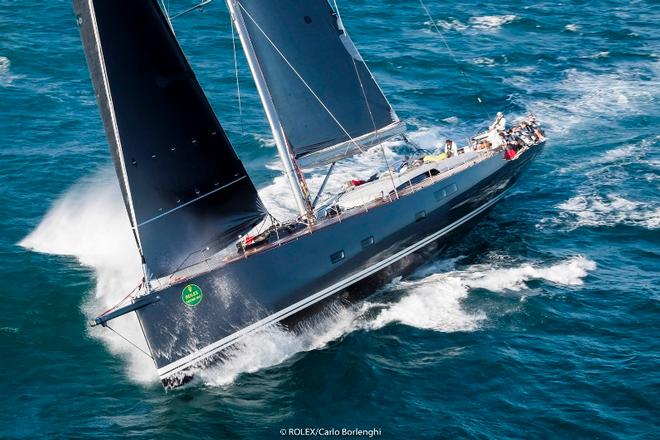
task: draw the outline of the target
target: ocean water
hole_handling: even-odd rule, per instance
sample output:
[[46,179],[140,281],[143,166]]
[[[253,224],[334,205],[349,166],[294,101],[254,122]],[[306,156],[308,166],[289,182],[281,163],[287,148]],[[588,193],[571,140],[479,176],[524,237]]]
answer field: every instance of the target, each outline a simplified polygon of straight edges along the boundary
[[[374,438],[660,438],[660,197],[660,7],[656,1],[480,2],[428,2],[436,23],[456,56],[456,64],[417,2],[355,0],[338,2],[345,24],[399,115],[407,120],[414,139],[428,149],[449,137],[464,141],[500,109],[512,118],[532,111],[547,129],[549,143],[515,188],[476,228],[409,278],[394,280],[369,300],[350,309],[331,310],[297,337],[274,328],[251,337],[224,366],[204,370],[192,385],[168,393],[161,389],[150,360],[111,332],[88,328],[88,320],[124,296],[139,280],[140,272],[69,2],[23,2],[0,0],[0,339],[0,438],[292,438],[296,428],[373,429]],[[282,216],[292,208],[270,135],[243,57],[238,56],[243,114],[238,112],[229,17],[221,1],[175,20],[175,29],[208,97],[271,211]],[[350,177],[366,177],[377,155],[344,163],[331,183],[335,188]],[[115,327],[135,342],[143,345],[135,320],[125,316]],[[193,2],[171,0],[171,11],[183,10]],[[311,175],[311,186],[317,188],[323,176]],[[400,153],[394,144],[386,150],[393,159]]]

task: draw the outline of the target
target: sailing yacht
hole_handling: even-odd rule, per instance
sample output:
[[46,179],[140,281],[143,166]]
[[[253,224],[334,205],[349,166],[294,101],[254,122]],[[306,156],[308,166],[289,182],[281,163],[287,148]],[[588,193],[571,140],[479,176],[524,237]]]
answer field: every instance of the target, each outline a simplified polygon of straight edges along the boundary
[[209,363],[221,362],[228,350],[247,335],[277,324],[294,330],[297,322],[322,311],[331,302],[361,299],[394,277],[410,273],[430,255],[438,252],[452,235],[461,234],[497,203],[538,153],[543,140],[533,122],[521,128],[530,137],[514,136],[516,145],[475,140],[451,155],[420,155],[401,168],[389,163],[386,170],[328,197],[312,199],[302,170],[333,166],[337,162],[405,136],[406,124],[397,116],[348,35],[335,8],[325,0],[289,0],[283,8],[275,0],[226,0],[258,91],[297,210],[296,218],[274,222],[207,100],[176,39],[167,11],[155,0],[73,0],[74,6],[90,73],[144,275],[139,291],[124,303],[96,318],[93,324],[107,326],[111,320],[128,313],[136,313],[162,383],[168,388],[183,384]]

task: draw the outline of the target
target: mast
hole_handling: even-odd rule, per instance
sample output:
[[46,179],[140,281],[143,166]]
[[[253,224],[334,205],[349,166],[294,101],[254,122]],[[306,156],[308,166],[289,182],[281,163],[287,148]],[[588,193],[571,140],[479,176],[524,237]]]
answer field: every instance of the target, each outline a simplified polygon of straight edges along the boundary
[[228,8],[242,45],[253,77],[268,120],[285,173],[293,194],[300,215],[309,219],[313,219],[313,214],[302,172],[295,162],[283,132],[282,125],[269,92],[263,75],[246,29],[242,14],[236,13],[235,0],[227,0]]

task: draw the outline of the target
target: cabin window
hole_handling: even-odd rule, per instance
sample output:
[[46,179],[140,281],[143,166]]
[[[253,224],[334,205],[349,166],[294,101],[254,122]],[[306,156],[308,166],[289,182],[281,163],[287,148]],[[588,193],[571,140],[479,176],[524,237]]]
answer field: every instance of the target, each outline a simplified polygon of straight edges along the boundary
[[373,236],[369,236],[361,241],[361,245],[363,249],[368,247],[374,244],[375,241]]
[[337,263],[345,258],[345,254],[343,250],[338,251],[330,255],[330,259],[332,263],[333,264]]
[[426,219],[426,211],[424,210],[417,213],[416,213],[415,217],[415,221],[417,222],[423,220],[425,217]]
[[442,189],[435,192],[434,194],[435,200],[439,201],[443,199],[449,195],[455,193],[458,189],[456,184],[452,184],[448,186],[447,186]]
[[434,196],[437,201],[439,201],[446,197],[446,191],[443,189],[434,192]]

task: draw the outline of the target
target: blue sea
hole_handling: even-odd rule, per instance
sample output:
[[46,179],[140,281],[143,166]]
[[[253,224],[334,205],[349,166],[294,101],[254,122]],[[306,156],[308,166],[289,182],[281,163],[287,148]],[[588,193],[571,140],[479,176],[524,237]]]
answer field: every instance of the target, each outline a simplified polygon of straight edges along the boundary
[[[396,279],[365,302],[349,309],[333,310],[298,336],[273,328],[251,337],[225,365],[205,370],[193,384],[167,393],[160,385],[151,360],[111,331],[89,327],[88,321],[126,295],[140,280],[140,270],[69,1],[0,1],[0,438],[86,438],[204,439],[309,438],[480,439],[539,438],[659,439],[660,427],[660,4],[653,0],[609,1],[427,1],[432,17],[455,56],[455,61],[418,2],[354,0],[338,2],[344,24],[400,117],[407,120],[412,139],[430,150],[449,137],[461,144],[501,109],[510,121],[532,112],[546,129],[548,145],[508,196],[476,227],[409,278]],[[215,110],[271,212],[283,217],[293,206],[276,158],[276,151],[242,53],[238,57],[242,113],[238,105],[230,23],[223,1],[174,20],[175,31]],[[330,184],[338,189],[346,179],[367,177],[379,155],[369,155],[344,162]],[[145,346],[134,317],[126,317],[116,323],[116,330],[139,346]],[[172,14],[194,3],[171,0]],[[322,172],[309,175],[310,187],[318,188]],[[388,145],[387,154],[394,159],[401,153],[396,145]]]

